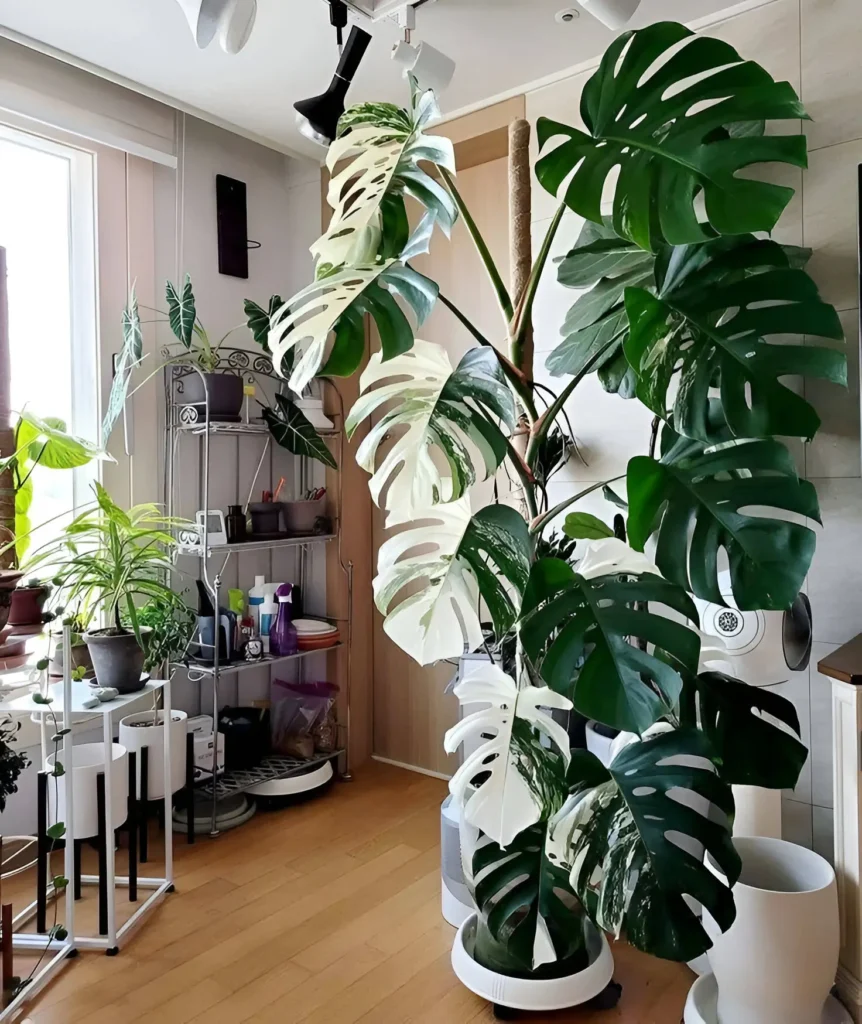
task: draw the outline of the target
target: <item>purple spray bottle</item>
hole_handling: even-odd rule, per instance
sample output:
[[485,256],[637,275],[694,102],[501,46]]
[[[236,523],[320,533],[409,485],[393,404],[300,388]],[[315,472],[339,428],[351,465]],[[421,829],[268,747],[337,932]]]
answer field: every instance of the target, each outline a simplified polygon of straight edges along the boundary
[[276,620],[270,631],[269,637],[270,647],[270,653],[275,656],[289,656],[298,653],[298,638],[296,629],[292,621],[292,584],[287,583],[279,586],[276,592],[276,597],[278,604],[278,611]]

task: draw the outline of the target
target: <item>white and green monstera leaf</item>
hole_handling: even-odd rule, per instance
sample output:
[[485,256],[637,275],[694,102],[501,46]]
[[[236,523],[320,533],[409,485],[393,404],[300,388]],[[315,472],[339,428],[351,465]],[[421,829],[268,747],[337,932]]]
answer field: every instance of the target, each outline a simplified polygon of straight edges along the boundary
[[[508,443],[497,422],[502,421],[510,433],[515,424],[515,405],[494,351],[484,347],[469,351],[454,370],[443,347],[416,339],[410,352],[385,362],[381,352],[373,355],[359,382],[363,393],[355,404],[345,424],[349,437],[366,418],[386,404],[392,404],[360,445],[356,461],[372,476],[370,487],[373,499],[379,506],[388,482],[384,508],[402,521],[435,504],[460,499],[478,479],[493,476],[505,457]],[[404,428],[390,449],[377,464],[381,443],[395,428]],[[440,462],[445,462],[446,474],[441,473]]]
[[378,552],[378,574],[373,583],[376,606],[385,617],[383,629],[396,644],[422,666],[478,649],[484,643],[480,619],[480,595],[501,637],[512,627],[529,574],[531,543],[527,524],[514,508],[493,504],[472,515],[469,495],[457,501],[420,510],[409,517],[411,525],[386,541]]
[[[438,287],[434,282],[394,259],[372,264],[341,268],[317,279],[277,310],[271,317],[268,344],[274,365],[281,373],[284,357],[289,354],[288,365],[294,365],[289,380],[290,388],[300,395],[317,373],[335,376],[350,376],[359,368],[365,351],[365,314],[369,315],[377,326],[384,359],[390,359],[409,351],[414,342],[413,327],[396,299],[401,298],[412,311],[418,327],[424,322],[436,302]],[[327,356],[327,346],[331,335],[334,340]]]
[[[450,791],[467,821],[503,848],[507,848],[518,835],[540,820],[545,810],[538,786],[532,781],[534,746],[528,755],[516,739],[516,722],[544,735],[566,765],[570,758],[568,733],[556,723],[546,709],[571,709],[570,700],[544,687],[526,686],[519,688],[514,679],[498,667],[489,663],[477,663],[454,689],[462,705],[482,703],[491,707],[468,716],[447,732],[444,743],[447,753],[454,753],[463,742],[494,732],[494,737],[481,744],[464,762],[450,782]],[[478,775],[487,776],[479,787],[473,785]]]
[[404,199],[408,195],[420,203],[430,217],[448,235],[457,216],[451,195],[420,166],[427,162],[455,174],[454,148],[450,139],[426,135],[424,130],[441,116],[433,91],[420,92],[413,83],[410,111],[387,104],[363,104],[346,111],[339,126],[340,136],[330,147],[326,162],[331,175],[327,199],[334,212],[326,233],[311,247],[319,272],[345,265],[373,263],[383,249],[394,255],[402,251],[409,235]]

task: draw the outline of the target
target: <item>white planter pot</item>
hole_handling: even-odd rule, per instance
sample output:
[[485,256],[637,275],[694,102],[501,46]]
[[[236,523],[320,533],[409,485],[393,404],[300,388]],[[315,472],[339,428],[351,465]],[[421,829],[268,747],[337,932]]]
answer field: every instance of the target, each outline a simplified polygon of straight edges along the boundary
[[[699,979],[691,989],[685,1007],[684,1024],[718,1024],[718,990],[714,975],[710,974]],[[847,1010],[834,997],[830,997],[824,1006],[820,1016],[812,1024],[853,1024],[852,1018]]]
[[585,1004],[600,995],[612,981],[614,965],[610,947],[604,935],[590,927],[589,936],[591,963],[585,970],[571,976],[552,979],[532,979],[514,978],[491,971],[477,963],[471,954],[477,925],[477,915],[473,914],[458,930],[452,952],[452,966],[455,974],[466,988],[491,1003],[519,1010],[542,1012],[551,1012]]
[[[119,723],[119,740],[128,751],[137,753],[137,797],[141,792],[141,749],[148,747],[148,799],[153,800],[163,799],[165,792],[164,759],[165,711],[158,711],[158,725],[145,727],[133,723],[152,721],[155,713],[148,711],[125,716]],[[186,738],[188,717],[185,712],[174,710],[171,714],[171,794],[175,793],[185,785]]]
[[[105,771],[104,743],[76,744],[73,748],[73,767],[65,764],[61,752],[59,759],[67,773],[71,770],[72,776],[74,821],[74,836],[77,840],[97,836],[99,829],[97,795],[97,775]],[[111,792],[105,796],[111,801],[113,829],[119,828],[126,820],[128,808],[128,761],[126,748],[115,742],[113,748]],[[65,804],[65,779],[61,777],[49,779],[48,791],[49,799],[49,824],[68,823]],[[45,767],[49,772],[54,767],[54,754],[46,758]]]
[[[817,1024],[835,979],[839,960],[840,932],[836,878],[829,863],[811,851],[780,840],[750,837],[733,840],[742,860],[742,874],[733,891],[737,909],[736,921],[724,935],[705,909],[702,922],[713,943],[708,955],[718,986],[718,1024]],[[709,857],[706,862],[717,875],[721,874]]]

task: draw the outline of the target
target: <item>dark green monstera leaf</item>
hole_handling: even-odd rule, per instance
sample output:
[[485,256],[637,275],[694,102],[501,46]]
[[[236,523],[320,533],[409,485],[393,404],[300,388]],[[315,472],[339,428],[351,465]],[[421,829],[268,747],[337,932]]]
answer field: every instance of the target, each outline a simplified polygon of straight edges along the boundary
[[[547,558],[534,564],[523,600],[520,634],[525,651],[549,688],[570,697],[579,713],[620,730],[642,733],[676,706],[682,687],[680,671],[696,671],[700,650],[699,634],[679,623],[643,608],[651,602],[667,606],[696,623],[698,619],[695,607],[687,593],[654,573],[627,571],[624,561],[603,575],[582,575],[562,560]],[[654,645],[654,654],[630,643],[632,637]],[[602,542],[622,551],[628,550],[622,542],[613,540]]]
[[[581,114],[586,132],[543,118],[537,124],[542,155],[535,170],[541,184],[582,216],[597,223],[602,221],[602,192],[611,170],[620,167],[613,203],[613,224],[617,234],[648,250],[661,240],[674,245],[698,242],[713,236],[772,230],[793,195],[793,189],[744,177],[745,168],[768,161],[807,166],[805,136],[746,134],[735,126],[773,120],[797,120],[808,116],[789,82],[777,82],[754,61],[744,61],[728,43],[695,34],[680,24],[663,22],[619,36],[606,51],[600,66],[582,91]],[[702,196],[706,221],[699,220],[697,203]],[[552,139],[561,142],[555,149],[547,148]],[[676,51],[658,66],[672,47]]]
[[[794,335],[843,340],[842,327],[836,309],[820,300],[817,286],[804,270],[791,266],[791,254],[777,243],[745,237],[661,251],[656,265],[658,295],[636,286],[625,290],[625,303],[630,330],[624,342],[625,356],[637,375],[637,396],[656,414],[667,418],[672,410],[675,428],[686,436],[707,441],[713,437],[707,415],[711,390],[718,389],[724,417],[733,437],[752,438],[780,435],[813,438],[821,422],[813,407],[783,381],[790,375],[826,379],[846,386],[846,359],[842,351],[801,343],[776,343],[779,336]],[[675,397],[668,396],[673,384]]]
[[797,711],[792,703],[770,689],[752,686],[718,672],[707,672],[699,675],[695,681],[701,727],[711,744],[721,776],[728,784],[754,786],[770,789],[793,789],[796,785],[809,752],[801,741],[801,730]]
[[[716,771],[708,738],[694,729],[670,731],[622,749],[604,775],[607,780],[580,793],[576,792],[553,824],[566,838],[573,870],[571,884],[598,927],[612,934],[623,935],[634,947],[667,960],[688,961],[707,951],[712,945],[697,916],[684,899],[689,896],[704,906],[724,932],[733,924],[736,912],[731,890],[703,863],[703,851],[710,855],[732,886],[737,882],[742,865],[731,840],[734,804],[730,786]],[[603,769],[593,758],[592,778]]]
[[800,523],[745,511],[757,506],[821,521],[814,485],[798,478],[793,459],[785,447],[773,439],[729,443],[710,451],[694,443],[672,446],[672,455],[659,461],[646,456],[635,457],[628,464],[628,533],[631,544],[641,551],[652,534],[657,534],[655,561],[664,576],[699,597],[718,604],[724,604],[718,582],[720,551],[726,550],[735,602],[743,610],[782,610],[790,607],[798,594],[810,566],[815,547],[814,531]]

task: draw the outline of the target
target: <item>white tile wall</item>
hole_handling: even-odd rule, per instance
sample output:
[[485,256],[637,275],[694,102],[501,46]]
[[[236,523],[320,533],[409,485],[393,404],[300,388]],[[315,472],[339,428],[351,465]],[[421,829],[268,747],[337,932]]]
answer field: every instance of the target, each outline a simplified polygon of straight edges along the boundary
[[[807,172],[780,166],[758,170],[759,174],[798,190],[774,235],[780,241],[814,248],[810,269],[825,299],[839,307],[847,338],[850,386],[846,392],[825,382],[806,382],[805,394],[819,410],[824,428],[815,441],[797,454],[800,467],[819,489],[824,521],[807,587],[814,608],[815,642],[811,671],[799,674],[780,688],[796,705],[811,754],[796,790],[783,798],[785,829],[788,837],[832,856],[831,693],[816,669],[816,661],[862,631],[862,458],[860,454],[857,216],[857,176],[862,157],[862,24],[858,0],[774,0],[760,7],[734,16],[706,30],[764,65],[776,79],[789,81],[800,93],[814,121],[802,123],[811,149]],[[650,416],[637,405],[604,394],[594,377],[579,389],[567,407],[587,466],[573,461],[551,489],[553,502],[592,481],[622,473],[629,457],[646,449]],[[545,372],[543,355],[557,345],[560,326],[576,295],[557,286],[552,272],[543,283],[537,318],[537,379],[558,390],[561,382]],[[542,115],[582,128],[578,109],[581,91],[591,72],[584,73],[527,95],[527,115],[533,122]],[[555,199],[537,187],[534,202],[534,234],[537,242],[556,207]],[[554,246],[559,255],[577,236],[577,220],[569,214]],[[594,494],[580,506],[610,520],[614,510]],[[789,122],[773,129],[780,132],[800,131],[799,122]]]

